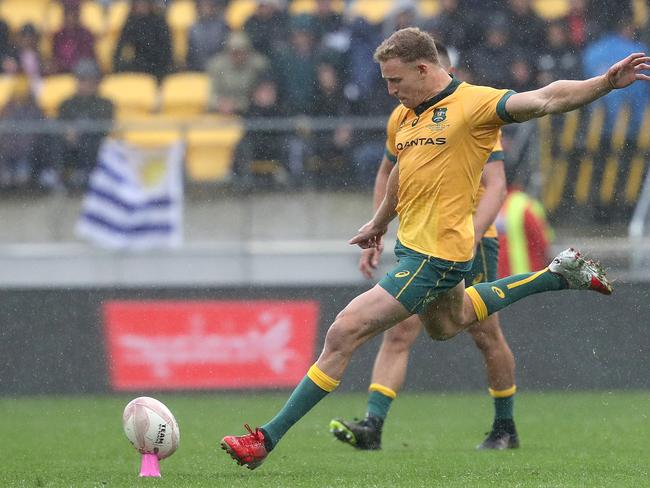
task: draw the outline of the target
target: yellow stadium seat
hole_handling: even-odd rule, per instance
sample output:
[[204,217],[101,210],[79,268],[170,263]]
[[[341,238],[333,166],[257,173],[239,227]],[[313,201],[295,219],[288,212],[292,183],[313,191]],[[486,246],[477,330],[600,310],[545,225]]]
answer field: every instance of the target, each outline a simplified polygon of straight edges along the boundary
[[226,180],[230,175],[232,167],[233,156],[236,146],[243,136],[243,128],[240,121],[234,119],[235,123],[213,128],[197,128],[189,130],[187,136],[186,171],[189,180],[196,182],[217,182]]
[[95,39],[95,54],[102,71],[105,73],[109,73],[112,71],[113,57],[117,42],[117,38],[116,34],[110,33],[105,33]]
[[173,55],[176,62],[180,64],[185,60],[188,46],[188,30],[194,23],[197,17],[195,2],[191,0],[176,0],[172,2],[167,10],[166,18],[172,34],[172,43]]
[[4,108],[4,107],[10,99],[12,95],[15,81],[14,77],[10,75],[0,75],[0,110]]
[[3,0],[0,4],[0,16],[9,26],[12,30],[17,31],[26,23],[34,24],[40,31],[45,23],[49,0]]
[[355,0],[351,8],[353,14],[363,17],[371,23],[378,23],[382,21],[394,6],[393,0]]
[[128,16],[130,8],[130,3],[126,0],[117,0],[110,3],[108,14],[108,32],[119,35],[119,34]]
[[196,20],[197,15],[195,2],[191,0],[174,0],[169,6],[166,13],[166,19],[170,29],[174,30],[178,29],[183,30],[187,30]]
[[116,107],[117,118],[121,120],[144,115],[152,113],[156,109],[158,102],[158,92],[156,79],[151,75],[140,73],[117,73],[106,76],[101,83],[100,88],[100,94],[112,100]]
[[567,15],[570,9],[569,0],[534,0],[533,7],[537,14],[545,19],[550,20],[563,17]]
[[438,0],[420,0],[418,6],[419,4],[419,9],[420,15],[426,18],[428,17],[432,17],[438,14],[440,7]]
[[61,29],[63,25],[64,15],[62,6],[59,2],[51,1],[45,5],[44,17],[40,25],[40,32],[45,35],[52,35]]
[[81,17],[81,23],[96,36],[103,34],[108,28],[108,11],[97,1],[87,0],[82,3],[80,15]]
[[[316,10],[316,0],[293,0],[290,4],[289,9],[290,15],[313,14]],[[340,13],[344,11],[345,4],[343,0],[332,0],[332,6],[335,11]]]
[[129,143],[142,148],[159,148],[166,147],[180,140],[181,138],[181,131],[177,129],[172,129],[152,128],[150,129],[129,129],[121,131],[122,138]]
[[60,104],[75,93],[77,88],[77,82],[75,77],[70,74],[62,74],[49,76],[43,79],[43,83],[38,98],[39,105],[48,117],[56,117]]
[[228,5],[225,14],[226,21],[230,28],[234,30],[238,30],[242,28],[247,19],[254,13],[257,7],[257,0],[232,0]]
[[178,73],[167,76],[162,82],[161,91],[161,112],[166,115],[185,116],[194,116],[205,113],[207,108],[210,91],[210,79],[205,73],[191,73]]

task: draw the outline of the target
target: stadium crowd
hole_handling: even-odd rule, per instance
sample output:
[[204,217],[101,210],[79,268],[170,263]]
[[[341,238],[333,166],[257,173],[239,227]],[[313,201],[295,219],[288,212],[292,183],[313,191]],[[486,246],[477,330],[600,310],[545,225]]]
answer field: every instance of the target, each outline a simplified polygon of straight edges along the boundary
[[[11,123],[37,121],[50,117],[68,121],[113,120],[113,103],[97,93],[101,77],[110,73],[133,72],[152,74],[160,83],[171,73],[190,71],[206,72],[211,83],[207,112],[244,118],[305,116],[312,117],[381,116],[389,114],[396,102],[388,94],[372,55],[376,46],[390,33],[405,26],[420,26],[448,45],[462,80],[520,91],[532,89],[555,79],[590,77],[610,51],[616,60],[622,52],[645,50],[648,40],[647,16],[639,21],[637,1],[566,0],[570,7],[564,17],[549,19],[538,15],[531,0],[438,0],[435,16],[424,16],[420,0],[396,0],[381,22],[372,23],[362,15],[353,15],[355,1],[316,0],[312,13],[291,14],[291,0],[257,0],[254,11],[237,30],[226,21],[229,0],[195,0],[196,19],[180,40],[169,24],[169,10],[175,0],[133,0],[108,60],[100,59],[97,35],[81,21],[82,0],[59,0],[64,12],[61,29],[48,35],[29,22],[14,31],[0,18],[0,66],[2,73],[19,79],[1,113],[4,128],[0,135],[0,189],[26,186],[83,188],[104,132],[85,134],[76,129],[50,135],[11,130]],[[344,124],[327,130],[276,137],[272,134],[246,135],[235,152],[233,167],[235,181],[247,179],[250,160],[280,160],[290,178],[299,183],[307,170],[321,186],[340,186],[356,174],[354,184],[370,184],[383,150],[383,131],[362,132]],[[38,102],[44,76],[71,72],[79,80],[77,93],[49,115]]]

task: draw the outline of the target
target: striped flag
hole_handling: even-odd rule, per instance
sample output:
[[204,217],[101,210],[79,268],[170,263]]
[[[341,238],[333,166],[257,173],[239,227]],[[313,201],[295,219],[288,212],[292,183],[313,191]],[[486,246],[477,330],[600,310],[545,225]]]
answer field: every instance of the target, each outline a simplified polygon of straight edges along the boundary
[[165,247],[179,247],[182,242],[182,218],[183,196],[182,165],[184,147],[182,143],[176,143],[163,150],[139,150],[117,140],[106,140],[100,148],[97,165],[90,176],[88,188],[82,206],[82,211],[76,230],[78,236],[100,247],[119,250],[124,249],[140,250]]

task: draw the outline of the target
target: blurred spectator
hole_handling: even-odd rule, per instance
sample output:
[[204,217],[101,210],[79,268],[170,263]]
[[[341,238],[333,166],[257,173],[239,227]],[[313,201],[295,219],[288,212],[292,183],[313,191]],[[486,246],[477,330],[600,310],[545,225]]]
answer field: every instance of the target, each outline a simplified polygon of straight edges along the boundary
[[470,52],[467,60],[475,83],[498,88],[508,88],[511,81],[510,72],[511,72],[512,46],[509,41],[509,31],[506,19],[500,15],[496,15],[488,20],[485,29],[485,41]]
[[356,17],[350,24],[350,47],[347,54],[348,64],[346,70],[347,78],[344,90],[345,96],[352,104],[352,113],[359,115],[389,114],[395,105],[395,99],[387,94],[385,83],[382,78],[378,65],[374,61],[373,56],[374,50],[382,40],[380,26],[371,24],[361,17]]
[[507,87],[517,92],[529,91],[537,87],[536,80],[536,67],[531,64],[531,57],[526,55],[521,52],[516,52],[512,57],[509,71],[510,79],[507,83]]
[[[353,183],[349,159],[352,142],[352,128],[347,124],[337,124],[335,129],[317,130],[311,135],[308,171],[313,177],[318,187],[332,188],[344,186],[348,183]],[[317,68],[317,83],[310,112],[312,116],[333,119],[349,115],[349,107],[343,95],[343,89],[336,70],[332,64],[320,63]]]
[[384,37],[388,37],[394,32],[406,27],[420,27],[420,18],[418,6],[415,0],[396,0],[393,6],[383,21],[383,31]]
[[282,101],[289,115],[306,114],[311,103],[316,79],[315,73],[316,61],[316,55],[314,51],[314,40],[309,17],[299,16],[292,19],[290,39],[290,48],[278,53],[275,64],[276,74],[279,84]]
[[327,37],[340,32],[343,27],[343,19],[342,15],[335,11],[332,0],[316,0],[316,9],[312,19],[312,30],[314,34],[316,43],[319,44],[323,43],[327,45]]
[[[43,168],[41,162],[45,154],[43,136],[27,129],[18,127],[14,130],[0,132],[0,189],[24,187],[34,179],[41,175]],[[0,114],[0,121],[10,127],[15,124],[36,123],[44,120],[44,116],[37,104],[30,88],[29,81],[26,76],[20,76],[16,80],[11,98]]]
[[242,32],[232,32],[227,39],[225,52],[217,55],[208,61],[206,70],[211,79],[211,95],[209,104],[211,109],[223,114],[242,114],[247,112],[252,92],[259,79],[269,70],[269,60],[261,54],[254,51],[246,34]]
[[190,29],[188,35],[187,69],[197,71],[201,71],[205,70],[207,61],[212,57],[223,50],[229,32],[229,28],[224,18],[225,0],[197,0],[197,11],[198,19]]
[[513,45],[532,53],[543,46],[545,35],[545,23],[533,10],[531,4],[531,0],[508,0],[506,11],[508,24],[510,27],[510,41]]
[[8,25],[4,20],[0,19],[0,72],[15,74],[18,68],[13,47],[10,38],[10,31]]
[[[634,40],[635,30],[632,16],[630,12],[622,12],[619,22],[613,22],[612,30],[604,34],[600,39],[587,45],[583,55],[584,77],[588,78],[600,75],[616,62],[634,52],[648,52],[648,47]],[[627,134],[628,139],[635,139],[642,121],[645,106],[650,102],[650,90],[647,83],[636,83],[624,89],[614,90],[596,103],[603,104],[606,108],[607,117],[604,127],[604,134],[609,135],[614,130],[617,113],[626,105],[630,110],[630,123]]]
[[257,8],[253,14],[249,17],[244,26],[244,30],[248,36],[255,50],[271,59],[273,58],[275,52],[283,50],[287,45],[287,41],[289,22],[289,17],[286,8],[286,2],[283,0],[257,0]]
[[63,161],[62,175],[65,186],[72,191],[79,191],[85,189],[90,173],[96,164],[100,144],[108,132],[108,128],[104,130],[83,132],[78,125],[86,122],[109,123],[113,120],[114,108],[111,101],[98,95],[98,88],[100,80],[100,71],[93,60],[81,60],[74,69],[78,84],[76,93],[61,104],[58,115],[59,120],[71,122],[77,125],[67,129],[58,144],[55,144],[57,155],[56,161]]
[[63,27],[58,32],[54,34],[52,44],[52,70],[56,73],[68,73],[72,71],[77,63],[83,59],[94,59],[95,55],[95,41],[92,33],[81,24],[79,6],[67,6],[64,10],[64,20]]
[[155,76],[160,79],[169,72],[172,62],[171,38],[169,28],[163,15],[158,12],[155,8],[153,0],[133,0],[129,14],[122,30],[114,56],[113,66],[115,72],[144,72]]
[[544,86],[558,79],[578,79],[581,74],[581,60],[579,54],[576,50],[570,43],[570,29],[567,29],[566,20],[556,20],[548,24],[546,32],[546,41],[537,58],[538,78],[538,86]]
[[[285,166],[287,162],[287,139],[283,133],[274,131],[258,130],[252,131],[248,130],[236,149],[233,166],[233,171],[236,185],[242,188],[249,188],[254,185],[252,165],[261,162],[279,167]],[[282,117],[284,113],[279,103],[278,90],[277,84],[273,78],[266,76],[259,80],[252,93],[250,107],[245,115],[247,122]]]
[[25,24],[21,29],[17,36],[17,47],[15,55],[18,66],[18,71],[26,75],[29,80],[30,87],[34,96],[38,97],[42,82],[42,61],[39,49],[40,35],[33,24]]
[[462,10],[459,4],[459,0],[439,0],[440,10],[438,15],[426,22],[423,28],[433,35],[435,39],[440,41],[451,47],[462,50],[468,46],[467,32],[470,27],[467,13]]
[[587,14],[586,10],[587,6],[587,0],[570,0],[570,8],[566,19],[569,41],[571,45],[577,48],[582,48],[586,42],[588,29],[587,22]]

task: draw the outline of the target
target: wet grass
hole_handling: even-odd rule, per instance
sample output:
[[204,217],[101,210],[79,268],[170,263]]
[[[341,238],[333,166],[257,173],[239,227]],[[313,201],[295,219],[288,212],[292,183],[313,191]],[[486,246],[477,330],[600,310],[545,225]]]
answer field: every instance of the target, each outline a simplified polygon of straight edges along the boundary
[[243,432],[242,423],[258,424],[268,419],[285,402],[285,394],[235,395],[231,394],[155,395],[173,410],[181,427],[181,445],[177,453],[161,463],[163,479],[138,479],[139,458],[122,433],[121,412],[131,396],[0,398],[0,431],[2,435],[0,481],[1,487],[397,487],[633,487],[650,486],[650,392],[522,393],[517,397],[516,416],[522,444],[521,449],[499,452],[478,452],[474,449],[491,423],[491,400],[482,394],[403,394],[396,400],[385,428],[383,451],[362,453],[333,440],[326,429],[331,416],[350,417],[364,412],[365,395],[332,394],[291,430],[262,467],[252,472],[237,466],[217,445],[222,435]]

